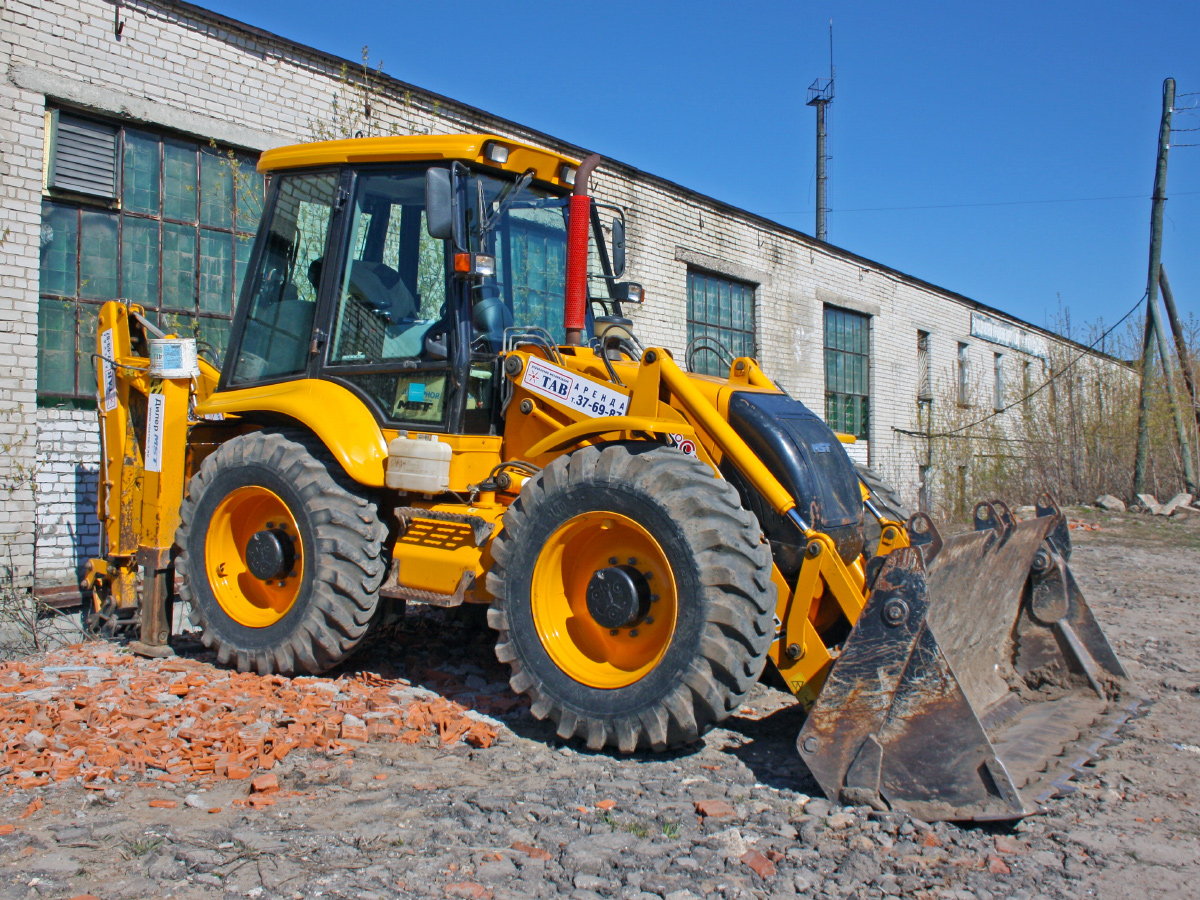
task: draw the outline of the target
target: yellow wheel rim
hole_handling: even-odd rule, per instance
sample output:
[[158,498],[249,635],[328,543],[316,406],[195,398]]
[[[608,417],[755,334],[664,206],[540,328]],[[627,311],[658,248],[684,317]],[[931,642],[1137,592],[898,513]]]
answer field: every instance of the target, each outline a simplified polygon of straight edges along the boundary
[[[220,606],[233,620],[246,627],[261,628],[275,624],[287,614],[295,602],[303,579],[305,562],[300,534],[294,517],[282,499],[267,488],[252,485],[236,489],[220,501],[211,519],[205,540],[206,570],[208,581]],[[251,538],[260,531],[273,531],[282,541],[285,534],[296,556],[290,571],[266,581],[257,577],[251,572],[246,559],[247,546]]]
[[[575,680],[590,687],[608,689],[622,688],[644,677],[659,663],[669,646],[676,627],[678,611],[677,590],[671,567],[659,543],[644,527],[628,517],[610,512],[589,512],[575,516],[554,531],[545,544],[534,568],[531,589],[533,619],[543,646],[558,667]],[[649,583],[652,598],[647,615],[628,626],[613,629],[598,624],[589,612],[586,595],[589,582],[596,571],[618,564],[637,571]]]

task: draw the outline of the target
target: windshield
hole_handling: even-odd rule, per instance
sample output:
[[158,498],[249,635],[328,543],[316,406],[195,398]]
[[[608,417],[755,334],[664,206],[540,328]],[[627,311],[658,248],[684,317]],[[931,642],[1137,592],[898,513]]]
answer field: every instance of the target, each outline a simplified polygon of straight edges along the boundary
[[[499,350],[505,327],[534,327],[546,330],[557,344],[565,342],[564,315],[567,229],[566,216],[567,199],[532,185],[513,190],[513,182],[478,173],[469,179],[467,195],[468,223],[473,251],[495,255],[497,273],[473,288],[472,307],[477,349]],[[491,224],[485,234],[482,225]]]

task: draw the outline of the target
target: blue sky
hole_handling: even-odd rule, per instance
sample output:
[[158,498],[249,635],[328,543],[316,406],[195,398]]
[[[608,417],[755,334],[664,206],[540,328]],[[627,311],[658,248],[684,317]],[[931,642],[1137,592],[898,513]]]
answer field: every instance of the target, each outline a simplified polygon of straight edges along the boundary
[[[1176,77],[1179,92],[1200,92],[1200,11],[1194,2],[1116,3],[950,3],[715,2],[489,3],[461,0],[453,5],[370,0],[331,5],[313,0],[200,0],[216,11],[354,60],[365,43],[387,73],[602,153],[809,233],[813,232],[815,115],[805,104],[807,85],[828,72],[828,22],[833,19],[838,94],[830,109],[830,242],[1043,325],[1051,324],[1061,301],[1076,323],[1119,319],[1145,290],[1150,206],[1163,78]],[[1200,315],[1200,147],[1176,147],[1171,154],[1163,256],[1181,312]],[[1176,115],[1176,127],[1200,127],[1199,93],[1178,98],[1176,108],[1196,106],[1195,115]],[[1175,143],[1200,143],[1198,131],[1177,133]]]

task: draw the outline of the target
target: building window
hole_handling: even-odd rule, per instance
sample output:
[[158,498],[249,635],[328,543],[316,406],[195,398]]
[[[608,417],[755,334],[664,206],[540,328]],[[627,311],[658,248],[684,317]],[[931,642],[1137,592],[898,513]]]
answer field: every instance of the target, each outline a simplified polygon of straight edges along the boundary
[[970,405],[970,382],[968,344],[959,341],[957,360],[957,397],[959,406],[966,407]]
[[932,399],[929,346],[930,336],[928,332],[917,330],[917,352],[918,374],[917,384],[919,400],[928,400]]
[[1027,400],[1032,391],[1032,363],[1027,360],[1022,362],[1022,399]]
[[687,336],[690,348],[699,337],[712,339],[698,342],[693,350],[694,370],[704,374],[724,376],[728,374],[730,360],[719,353],[701,349],[706,344],[712,346],[712,340],[719,342],[732,357],[754,357],[756,353],[754,305],[755,289],[753,285],[701,272],[688,270]]
[[1004,358],[1004,354],[1000,353],[994,353],[994,395],[993,404],[994,410],[999,411],[1003,409],[1005,400]]
[[826,396],[826,422],[836,431],[847,433],[864,440],[869,438],[869,316],[827,306],[824,311],[824,340]]
[[[38,396],[65,400],[95,398],[96,386],[93,363],[97,310],[104,301],[121,298],[145,306],[147,317],[165,331],[196,337],[212,358],[223,354],[236,298],[243,278],[262,206],[263,178],[256,173],[254,157],[165,134],[113,124],[117,199],[88,198],[51,187],[42,207],[38,361]],[[58,122],[74,121],[62,115]]]

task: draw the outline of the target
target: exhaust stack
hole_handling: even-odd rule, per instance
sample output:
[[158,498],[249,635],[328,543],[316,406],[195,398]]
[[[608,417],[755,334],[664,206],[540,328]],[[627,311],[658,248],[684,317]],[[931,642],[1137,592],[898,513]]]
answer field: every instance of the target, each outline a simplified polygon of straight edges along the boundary
[[564,320],[567,345],[581,345],[586,319],[588,244],[591,208],[591,200],[587,193],[588,181],[591,173],[601,160],[599,154],[590,154],[577,169],[570,205],[565,283],[565,297]]

